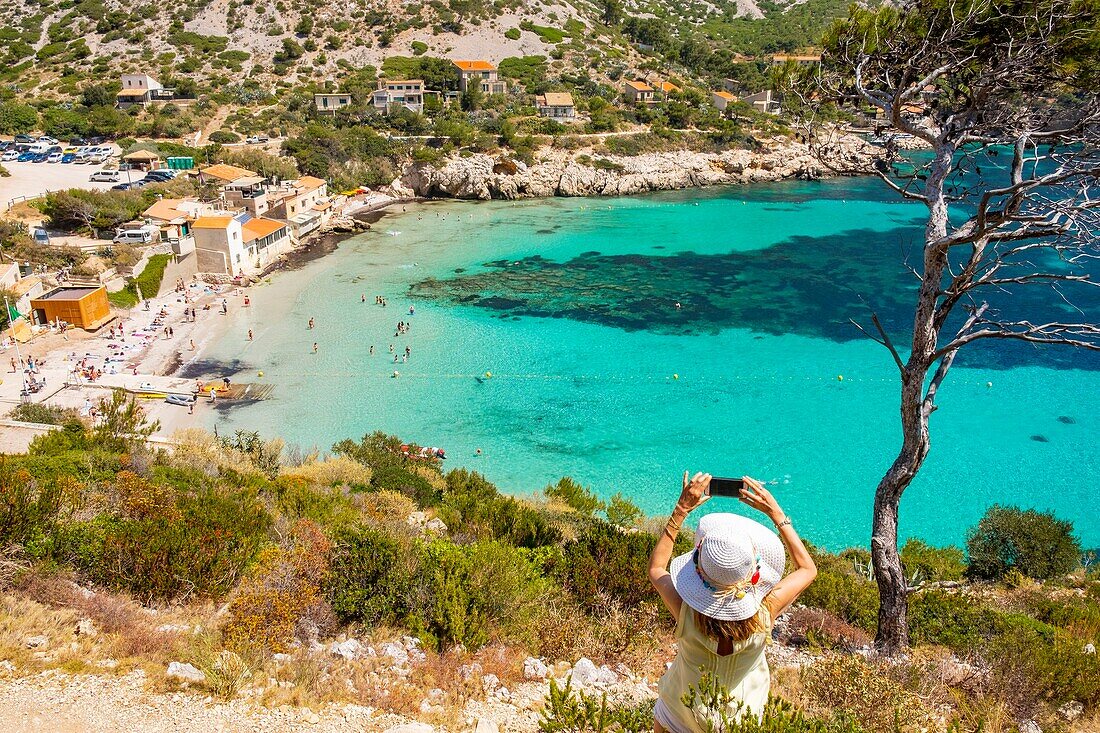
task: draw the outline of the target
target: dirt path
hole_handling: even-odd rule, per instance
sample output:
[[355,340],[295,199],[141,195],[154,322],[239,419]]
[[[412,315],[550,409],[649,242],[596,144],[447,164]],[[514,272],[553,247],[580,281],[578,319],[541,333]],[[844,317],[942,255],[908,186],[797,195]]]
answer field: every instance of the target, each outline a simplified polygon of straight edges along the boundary
[[206,124],[201,132],[201,139],[196,141],[194,140],[189,143],[195,145],[206,144],[209,140],[209,138],[212,133],[221,129],[230,112],[229,106],[221,106]]
[[361,706],[333,706],[319,713],[302,708],[263,708],[244,701],[221,703],[189,693],[152,693],[144,691],[145,675],[139,671],[120,677],[93,675],[72,676],[47,672],[31,677],[0,680],[0,729],[8,733],[110,733],[116,731],[140,731],[144,733],[175,733],[179,731],[201,731],[205,733],[247,733],[273,731],[327,733],[380,732],[404,721],[396,716],[377,714],[370,708]]

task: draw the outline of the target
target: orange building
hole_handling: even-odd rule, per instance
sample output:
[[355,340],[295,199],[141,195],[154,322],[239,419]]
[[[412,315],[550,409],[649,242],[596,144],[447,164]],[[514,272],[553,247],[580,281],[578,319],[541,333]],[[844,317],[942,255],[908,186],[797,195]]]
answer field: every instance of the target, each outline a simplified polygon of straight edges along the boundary
[[45,324],[60,320],[89,331],[95,330],[106,324],[112,317],[105,286],[64,286],[56,288],[30,301],[31,313],[35,322]]

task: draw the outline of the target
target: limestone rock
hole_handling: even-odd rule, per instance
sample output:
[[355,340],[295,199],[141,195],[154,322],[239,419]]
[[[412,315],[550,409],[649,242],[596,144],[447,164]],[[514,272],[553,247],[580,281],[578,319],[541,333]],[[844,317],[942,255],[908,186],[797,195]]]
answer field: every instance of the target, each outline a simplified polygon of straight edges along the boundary
[[362,650],[362,644],[356,639],[352,638],[341,642],[334,642],[330,645],[329,650],[331,654],[349,661],[357,657]]
[[440,518],[433,518],[425,523],[424,528],[429,532],[440,534],[445,534],[448,530],[447,526]]
[[25,643],[26,648],[31,649],[38,649],[46,647],[49,641],[47,637],[43,635],[26,636]]
[[1084,707],[1082,703],[1078,701],[1070,701],[1058,708],[1058,714],[1068,722],[1074,722],[1080,718],[1084,713]]
[[78,621],[75,631],[76,635],[81,636],[93,637],[97,635],[97,632],[91,619],[85,618]]
[[542,660],[532,657],[528,657],[524,662],[523,666],[525,679],[532,680],[545,680],[549,673],[548,667]]
[[1041,727],[1033,720],[1024,720],[1019,723],[1018,727],[1019,733],[1043,733]]
[[572,676],[574,684],[584,687],[606,688],[618,683],[618,675],[606,666],[597,667],[589,658],[582,657],[573,665]]
[[474,733],[499,733],[499,728],[496,722],[487,718],[479,718],[474,729]]
[[191,683],[201,683],[205,681],[205,674],[189,663],[170,662],[167,668],[166,674],[168,677]]
[[398,725],[385,729],[384,733],[435,733],[436,729],[432,726],[424,723],[415,722]]
[[1096,654],[1096,648],[1093,643],[1089,643],[1084,646],[1083,653],[1092,655]]

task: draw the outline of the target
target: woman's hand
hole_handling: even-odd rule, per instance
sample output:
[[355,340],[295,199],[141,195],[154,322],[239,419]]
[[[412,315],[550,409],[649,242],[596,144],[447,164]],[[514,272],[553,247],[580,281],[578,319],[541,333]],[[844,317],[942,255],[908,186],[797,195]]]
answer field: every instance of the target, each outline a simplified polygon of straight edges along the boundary
[[711,498],[707,492],[712,475],[703,473],[697,473],[689,479],[689,472],[685,471],[683,477],[683,486],[681,495],[677,503],[677,508],[688,514]]
[[775,523],[782,521],[784,513],[773,495],[764,487],[762,483],[748,476],[743,476],[744,486],[739,498],[745,504],[764,513]]

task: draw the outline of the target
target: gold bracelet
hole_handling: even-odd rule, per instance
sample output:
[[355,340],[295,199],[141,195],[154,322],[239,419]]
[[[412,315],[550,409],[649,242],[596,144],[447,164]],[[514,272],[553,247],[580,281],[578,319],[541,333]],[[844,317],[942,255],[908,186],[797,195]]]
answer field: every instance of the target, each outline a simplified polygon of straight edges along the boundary
[[785,517],[781,522],[776,523],[776,529],[779,530],[786,526],[793,526],[791,521],[789,517]]

